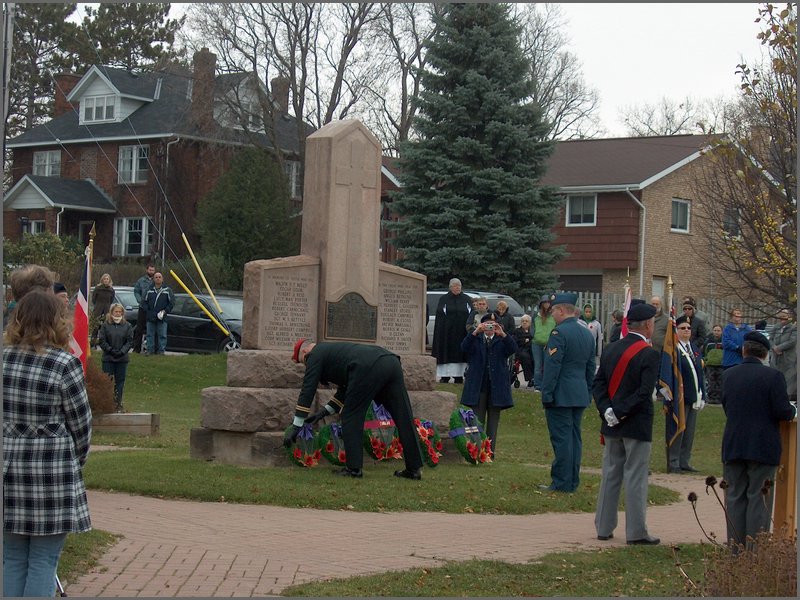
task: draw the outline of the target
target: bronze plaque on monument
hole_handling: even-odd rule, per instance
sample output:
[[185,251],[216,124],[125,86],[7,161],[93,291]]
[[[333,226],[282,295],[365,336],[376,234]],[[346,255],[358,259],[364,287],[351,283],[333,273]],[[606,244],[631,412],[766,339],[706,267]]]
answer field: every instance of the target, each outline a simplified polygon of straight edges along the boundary
[[375,342],[377,338],[377,307],[369,305],[361,295],[355,292],[346,293],[338,302],[326,302],[325,339],[355,340]]

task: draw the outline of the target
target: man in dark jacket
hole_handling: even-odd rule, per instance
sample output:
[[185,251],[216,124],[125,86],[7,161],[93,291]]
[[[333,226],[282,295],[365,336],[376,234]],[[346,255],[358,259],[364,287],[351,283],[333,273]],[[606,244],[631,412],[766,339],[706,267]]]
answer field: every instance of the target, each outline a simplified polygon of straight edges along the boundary
[[582,449],[581,423],[584,411],[591,401],[591,389],[595,371],[595,339],[590,331],[578,323],[575,313],[577,294],[558,293],[552,303],[552,314],[557,324],[551,333],[544,355],[544,364],[541,396],[554,456],[551,468],[551,483],[547,490],[571,493],[578,489]]
[[632,304],[628,312],[628,334],[620,340],[608,346],[601,357],[600,366],[594,380],[592,392],[602,422],[601,431],[605,441],[601,480],[595,522],[598,540],[610,540],[617,525],[617,512],[621,485],[625,483],[626,538],[628,544],[659,544],[660,540],[647,534],[646,513],[648,486],[648,469],[651,450],[654,413],[652,395],[659,375],[660,355],[648,342],[654,328],[655,306],[641,302]]
[[145,335],[146,329],[146,312],[142,305],[146,294],[152,285],[152,280],[155,273],[155,266],[152,264],[148,264],[144,275],[139,278],[134,285],[134,295],[138,305],[138,311],[134,337],[133,352],[140,353],[142,349],[142,341]]
[[142,306],[146,314],[147,350],[148,354],[164,354],[167,342],[167,328],[166,315],[172,311],[174,304],[174,297],[171,289],[163,284],[163,275],[157,271],[153,277],[153,286],[146,292]]
[[469,361],[461,401],[463,405],[471,407],[484,426],[486,435],[491,441],[491,449],[494,456],[501,410],[513,407],[509,378],[508,358],[516,352],[518,347],[514,338],[510,333],[505,332],[501,324],[495,321],[493,312],[482,317],[480,324],[462,340],[461,348]]
[[[781,372],[763,364],[771,343],[759,332],[748,332],[744,337],[742,363],[724,371],[722,375],[722,403],[727,419],[723,435],[722,448],[723,476],[728,485],[725,492],[728,520],[727,538],[737,544],[750,544],[760,530],[769,531],[773,499],[773,486],[765,486],[766,479],[774,482],[782,451],[778,423],[796,418],[797,410],[788,400],[785,378]],[[762,491],[766,487],[766,496]]]
[[[317,344],[301,338],[295,345],[292,360],[303,363],[306,369],[291,428],[284,438],[284,446],[291,447],[304,423],[311,424],[335,413],[341,414],[342,435],[346,456],[346,466],[335,472],[339,475],[361,478],[363,462],[363,430],[367,411],[373,399],[387,409],[394,420],[402,446],[406,469],[394,472],[395,476],[417,480],[421,479],[422,458],[413,421],[413,413],[403,374],[399,356],[380,346],[343,342],[324,342]],[[317,414],[309,415],[319,383],[338,385],[337,391],[328,403]]]

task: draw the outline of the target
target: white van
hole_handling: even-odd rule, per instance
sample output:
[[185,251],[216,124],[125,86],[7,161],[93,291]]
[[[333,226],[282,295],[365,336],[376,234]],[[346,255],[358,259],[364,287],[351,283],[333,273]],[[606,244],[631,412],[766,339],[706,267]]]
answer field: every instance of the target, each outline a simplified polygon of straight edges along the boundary
[[[498,293],[467,290],[462,292],[471,298],[484,297],[487,301],[489,311],[493,311],[497,309],[497,304],[500,300],[504,300],[507,304],[509,313],[514,317],[515,326],[519,328],[524,309],[520,304],[510,296]],[[428,339],[428,346],[432,345],[434,332],[435,315],[439,300],[449,290],[427,290],[428,321],[427,325]],[[466,322],[465,324],[465,336],[466,334]]]

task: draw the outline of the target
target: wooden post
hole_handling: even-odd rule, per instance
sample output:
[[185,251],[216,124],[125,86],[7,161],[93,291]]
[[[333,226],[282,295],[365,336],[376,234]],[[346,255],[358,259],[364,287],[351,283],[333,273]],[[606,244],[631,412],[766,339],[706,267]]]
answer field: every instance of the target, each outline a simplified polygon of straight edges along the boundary
[[781,421],[779,426],[782,448],[782,453],[776,476],[774,500],[775,504],[774,513],[774,533],[791,537],[796,535],[797,519],[797,421]]

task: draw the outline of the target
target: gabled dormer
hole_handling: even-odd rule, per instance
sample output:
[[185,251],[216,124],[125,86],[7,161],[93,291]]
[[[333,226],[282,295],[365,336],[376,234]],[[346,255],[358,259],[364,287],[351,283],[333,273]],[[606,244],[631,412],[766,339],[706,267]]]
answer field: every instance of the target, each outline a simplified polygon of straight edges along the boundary
[[95,65],[84,75],[67,96],[67,102],[79,105],[79,125],[115,123],[121,122],[135,111],[159,98],[162,79],[151,74],[136,74],[123,69],[107,67],[99,67]]

